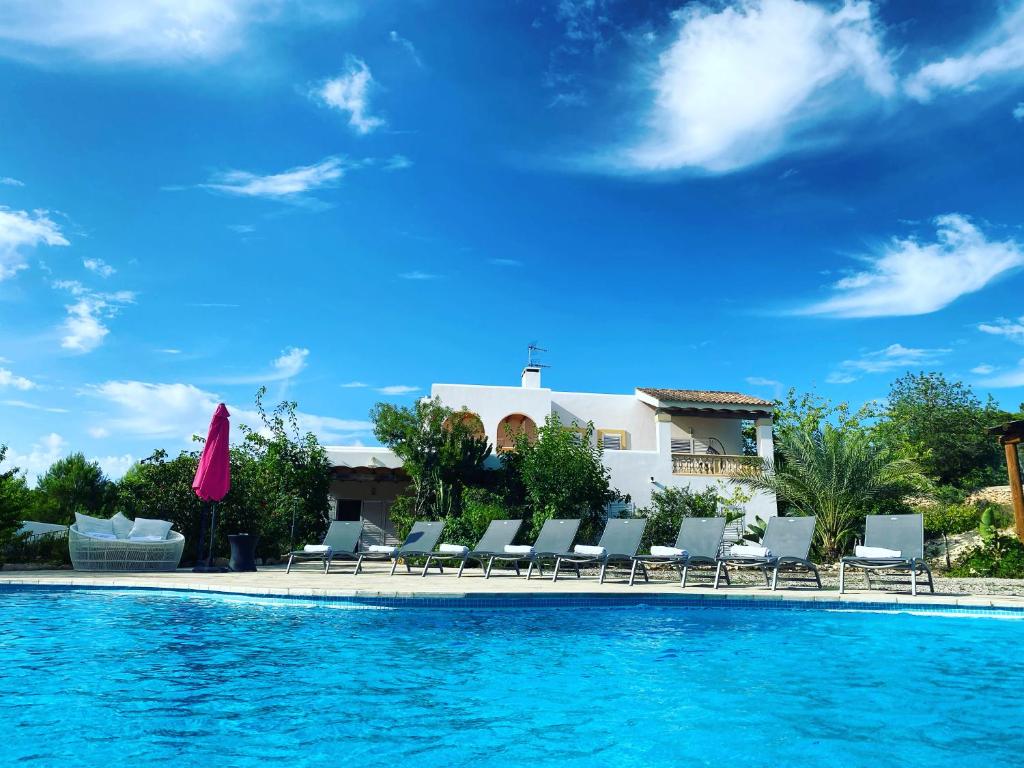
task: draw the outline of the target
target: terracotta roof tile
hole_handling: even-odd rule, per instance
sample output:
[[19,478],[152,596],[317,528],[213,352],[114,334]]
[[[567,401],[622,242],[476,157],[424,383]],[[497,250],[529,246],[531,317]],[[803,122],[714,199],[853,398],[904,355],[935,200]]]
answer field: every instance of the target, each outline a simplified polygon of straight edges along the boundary
[[659,400],[666,401],[701,403],[724,405],[737,405],[766,407],[774,404],[770,401],[737,392],[723,391],[672,389],[646,388],[638,388],[638,390]]

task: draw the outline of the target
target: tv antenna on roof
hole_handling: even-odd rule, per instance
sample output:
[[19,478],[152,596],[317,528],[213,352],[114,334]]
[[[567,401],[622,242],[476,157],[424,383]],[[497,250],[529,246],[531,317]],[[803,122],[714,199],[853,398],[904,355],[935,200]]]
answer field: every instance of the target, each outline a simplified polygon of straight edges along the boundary
[[534,359],[536,353],[543,352],[547,352],[548,350],[538,346],[536,342],[531,342],[528,346],[528,358],[527,367],[538,368],[545,368],[550,367],[550,365],[544,364]]

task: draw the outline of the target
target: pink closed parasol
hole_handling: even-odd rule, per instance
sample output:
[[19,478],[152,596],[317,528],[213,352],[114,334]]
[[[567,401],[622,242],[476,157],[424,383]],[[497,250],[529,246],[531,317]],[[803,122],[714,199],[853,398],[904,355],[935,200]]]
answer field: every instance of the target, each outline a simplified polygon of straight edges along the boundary
[[212,417],[205,445],[199,461],[192,487],[197,496],[208,503],[204,508],[200,526],[200,537],[198,541],[195,571],[222,570],[213,567],[213,552],[215,525],[215,507],[213,507],[208,558],[203,562],[204,542],[206,527],[207,509],[226,495],[230,488],[230,454],[229,449],[230,415],[225,405],[221,402],[217,407]]

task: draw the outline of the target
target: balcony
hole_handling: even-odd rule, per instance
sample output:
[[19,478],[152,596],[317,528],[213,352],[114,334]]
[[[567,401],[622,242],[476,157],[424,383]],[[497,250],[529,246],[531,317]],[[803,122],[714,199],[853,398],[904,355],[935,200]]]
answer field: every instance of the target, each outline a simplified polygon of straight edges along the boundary
[[764,468],[763,458],[755,456],[697,453],[672,453],[672,472],[676,475],[716,477],[739,477],[751,475]]

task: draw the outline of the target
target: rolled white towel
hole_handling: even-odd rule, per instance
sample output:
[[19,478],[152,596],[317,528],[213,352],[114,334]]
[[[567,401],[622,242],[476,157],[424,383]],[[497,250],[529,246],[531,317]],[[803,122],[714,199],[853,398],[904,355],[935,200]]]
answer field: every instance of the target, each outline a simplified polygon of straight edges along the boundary
[[393,555],[397,553],[397,547],[385,545],[369,545],[367,548],[367,552],[372,553]]
[[469,548],[465,546],[442,543],[438,549],[439,552],[447,554],[465,555],[469,552]]
[[606,554],[606,549],[600,546],[582,545],[576,545],[574,548],[574,553],[587,556],[596,557],[600,557]]
[[535,554],[535,550],[533,546],[527,545],[504,545],[504,552],[509,554],[524,555],[530,555]]
[[117,536],[113,533],[99,532],[81,532],[79,533],[87,538],[105,540],[116,540]]
[[652,546],[650,550],[652,556],[663,557],[686,557],[687,553],[686,550],[674,547],[664,546]]
[[324,554],[330,551],[331,547],[324,545],[305,544],[303,548],[303,552],[314,554]]
[[730,555],[734,557],[745,558],[767,558],[771,557],[771,553],[769,549],[763,546],[745,545],[733,545],[730,550]]
[[856,546],[855,551],[855,556],[859,558],[874,559],[894,559],[902,557],[901,550],[896,550],[880,547]]

